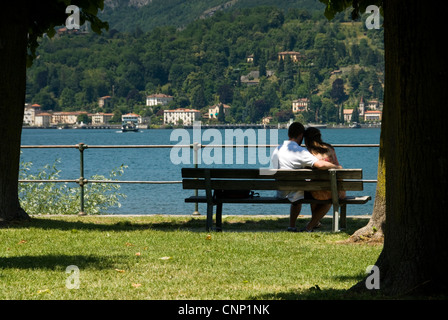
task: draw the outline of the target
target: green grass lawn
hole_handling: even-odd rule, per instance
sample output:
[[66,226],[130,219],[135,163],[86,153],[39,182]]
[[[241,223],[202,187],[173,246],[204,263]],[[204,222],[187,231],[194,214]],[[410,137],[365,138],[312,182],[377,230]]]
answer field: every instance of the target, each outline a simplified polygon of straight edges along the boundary
[[[312,233],[292,233],[284,232],[288,223],[288,217],[268,217],[224,216],[223,221],[224,232],[205,233],[205,216],[149,216],[127,217],[95,216],[36,216],[29,222],[0,229],[0,299],[30,300],[35,299],[86,299],[91,300],[114,299],[152,299],[156,300],[205,299],[243,300],[272,299],[288,300],[295,299],[341,299],[346,297],[345,291],[364,277],[367,266],[375,263],[383,246],[378,245],[342,243],[357,229],[365,225],[368,220],[348,218],[348,228],[346,232],[330,233],[331,219],[324,219],[323,231]],[[67,288],[67,278],[70,285],[75,274],[66,272],[66,268],[74,264],[79,270],[79,289]],[[299,218],[299,226],[305,225],[305,218]]]

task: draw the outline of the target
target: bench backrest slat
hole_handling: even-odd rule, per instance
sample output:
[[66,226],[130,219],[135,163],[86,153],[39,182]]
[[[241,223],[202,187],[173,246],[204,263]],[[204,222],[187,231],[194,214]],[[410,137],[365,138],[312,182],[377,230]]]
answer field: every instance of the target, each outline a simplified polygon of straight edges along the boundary
[[[233,180],[224,180],[212,179],[210,182],[211,189],[238,190],[306,190],[310,191],[325,190],[331,190],[330,181],[319,181],[315,180],[311,181],[301,180],[302,181],[288,180],[241,180],[237,181]],[[183,179],[183,189],[194,189],[203,190],[207,189],[206,183],[206,179]],[[338,181],[338,190],[355,191],[363,191],[363,185],[362,181]]]
[[[281,169],[277,170],[261,169],[243,169],[235,168],[237,169],[217,168],[209,169],[203,168],[182,168],[182,178],[205,178],[205,171],[210,170],[210,178],[225,179],[258,179],[289,180],[313,179],[322,180],[331,180],[328,171],[322,170],[303,169],[295,170],[287,170]],[[337,171],[337,179],[362,179],[362,169],[341,169]]]

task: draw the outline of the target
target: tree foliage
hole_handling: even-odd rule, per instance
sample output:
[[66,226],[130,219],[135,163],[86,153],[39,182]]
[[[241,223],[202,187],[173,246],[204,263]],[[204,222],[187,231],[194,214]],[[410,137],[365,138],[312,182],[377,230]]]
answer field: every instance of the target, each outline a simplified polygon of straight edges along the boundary
[[65,24],[67,18],[66,9],[68,5],[74,5],[80,7],[80,23],[81,25],[89,21],[92,30],[97,33],[101,33],[101,29],[108,29],[108,23],[100,20],[97,16],[99,8],[101,11],[104,7],[104,3],[103,0],[84,0],[62,1],[43,0],[38,2],[34,1],[26,1],[27,10],[33,14],[30,14],[28,23],[30,27],[28,31],[28,52],[27,65],[31,66],[36,56],[36,50],[39,45],[38,39],[45,34],[50,38],[55,35],[55,27],[60,26]]

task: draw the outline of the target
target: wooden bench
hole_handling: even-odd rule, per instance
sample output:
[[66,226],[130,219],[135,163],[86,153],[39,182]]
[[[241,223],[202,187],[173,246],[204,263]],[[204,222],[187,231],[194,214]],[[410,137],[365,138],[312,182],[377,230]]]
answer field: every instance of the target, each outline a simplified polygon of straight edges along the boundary
[[[252,203],[275,204],[290,204],[289,199],[282,199],[275,196],[274,190],[305,190],[309,191],[322,190],[331,190],[333,199],[327,200],[303,199],[300,203],[331,203],[333,207],[333,219],[332,228],[334,232],[346,227],[346,205],[351,204],[364,204],[371,200],[371,196],[349,196],[345,199],[338,199],[338,190],[353,191],[363,191],[362,169],[333,169],[329,170],[303,169],[296,170],[246,169],[204,168],[182,168],[182,183],[184,189],[199,190],[205,190],[205,196],[192,196],[184,200],[188,203],[207,203],[206,231],[211,230],[213,225],[213,206],[216,206],[216,231],[222,231],[222,203]],[[256,191],[273,190],[273,197],[228,198],[213,198],[213,190],[251,190]]]

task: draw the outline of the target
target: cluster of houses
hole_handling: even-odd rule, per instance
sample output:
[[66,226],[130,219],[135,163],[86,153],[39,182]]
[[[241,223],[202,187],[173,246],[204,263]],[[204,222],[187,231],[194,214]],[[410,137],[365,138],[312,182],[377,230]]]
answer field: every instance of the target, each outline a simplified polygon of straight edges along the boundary
[[[371,100],[365,103],[363,97],[362,97],[358,106],[358,118],[360,122],[380,122],[382,119],[382,112],[383,104],[377,100]],[[301,98],[292,101],[292,112],[295,114],[308,111],[310,102],[308,98]],[[344,122],[352,122],[353,113],[355,108],[350,109],[343,109]],[[273,118],[270,116],[262,118],[262,124],[269,124]]]
[[[365,104],[362,97],[361,99],[358,108],[359,121],[370,122],[378,122],[382,120],[382,114],[383,104],[377,100],[370,100]],[[344,109],[343,112],[345,122],[352,122],[353,113],[355,109]]]
[[[66,112],[55,112],[43,111],[41,106],[38,104],[26,104],[25,106],[23,124],[27,126],[40,127],[52,127],[62,125],[74,125],[79,123],[78,117],[82,115],[86,115],[91,118],[91,125],[101,125],[108,124],[111,120],[114,114],[110,113],[89,113],[84,111]],[[130,113],[128,114],[122,115],[122,121],[130,120],[141,123],[143,118],[139,115]]]
[[[221,109],[226,114],[231,107],[226,104],[216,104],[208,108],[208,113],[202,115],[199,110],[193,109],[183,109],[181,108],[173,110],[164,110],[164,124],[172,124],[176,125],[179,124],[190,125],[195,121],[211,119],[217,119]],[[380,122],[382,119],[382,112],[383,104],[376,100],[372,100],[365,103],[363,98],[361,98],[358,108],[359,121],[368,122]],[[301,98],[292,101],[292,112],[295,114],[308,111],[310,102],[308,98]],[[343,112],[345,122],[352,122],[352,118],[354,109],[344,109]],[[272,119],[272,116],[262,118],[262,124],[269,124]]]
[[79,116],[83,114],[89,114],[86,112],[51,112],[42,110],[42,106],[38,104],[25,104],[23,124],[25,125],[39,127],[49,127],[54,125],[63,124],[76,124]]
[[[23,124],[27,126],[40,127],[48,127],[62,125],[73,125],[78,123],[78,117],[84,114],[91,118],[91,125],[104,125],[109,123],[112,119],[114,113],[103,113],[105,112],[89,113],[84,111],[64,112],[52,112],[43,110],[42,106],[38,104],[25,104]],[[147,96],[146,101],[146,106],[166,105],[173,100],[173,97],[165,94],[155,94]],[[122,122],[132,121],[140,124],[145,120],[140,115],[129,113],[122,116]],[[103,108],[112,102],[112,96],[103,96],[98,99],[98,104],[99,108]],[[185,119],[187,123],[189,118],[182,115],[180,119]]]
[[[84,114],[91,118],[91,125],[101,125],[108,124],[111,120],[114,114],[101,112],[93,113],[88,113],[84,111],[70,112],[50,112],[43,110],[41,106],[37,104],[26,104],[23,122],[25,125],[39,127],[47,127],[61,125],[73,125],[78,123],[78,117]],[[225,104],[218,103],[208,108],[208,112],[203,114],[200,110],[180,108],[172,110],[163,110],[163,123],[177,125],[192,125],[194,121],[217,119],[220,112],[224,112],[224,116],[232,106]],[[382,120],[382,103],[376,100],[366,102],[361,98],[358,108],[359,121],[370,122],[377,122]],[[164,94],[153,94],[146,97],[146,106],[151,107],[158,105],[166,106],[174,99],[172,96]],[[301,98],[292,101],[292,112],[295,114],[308,111],[310,102],[308,98]],[[139,115],[131,113],[122,115],[122,122],[132,121],[141,124],[145,120]],[[354,109],[343,109],[344,122],[352,122],[352,118]],[[100,109],[112,101],[110,96],[104,96],[99,99],[98,104]],[[266,117],[262,119],[262,124],[269,124],[273,117]]]
[[[363,97],[362,97],[358,106],[359,121],[370,122],[378,122],[382,120],[382,112],[383,104],[377,100],[371,100],[365,103]],[[309,98],[303,98],[292,101],[292,113],[298,113],[308,111],[309,105]],[[352,122],[353,113],[355,109],[344,109],[343,112],[345,122]]]

